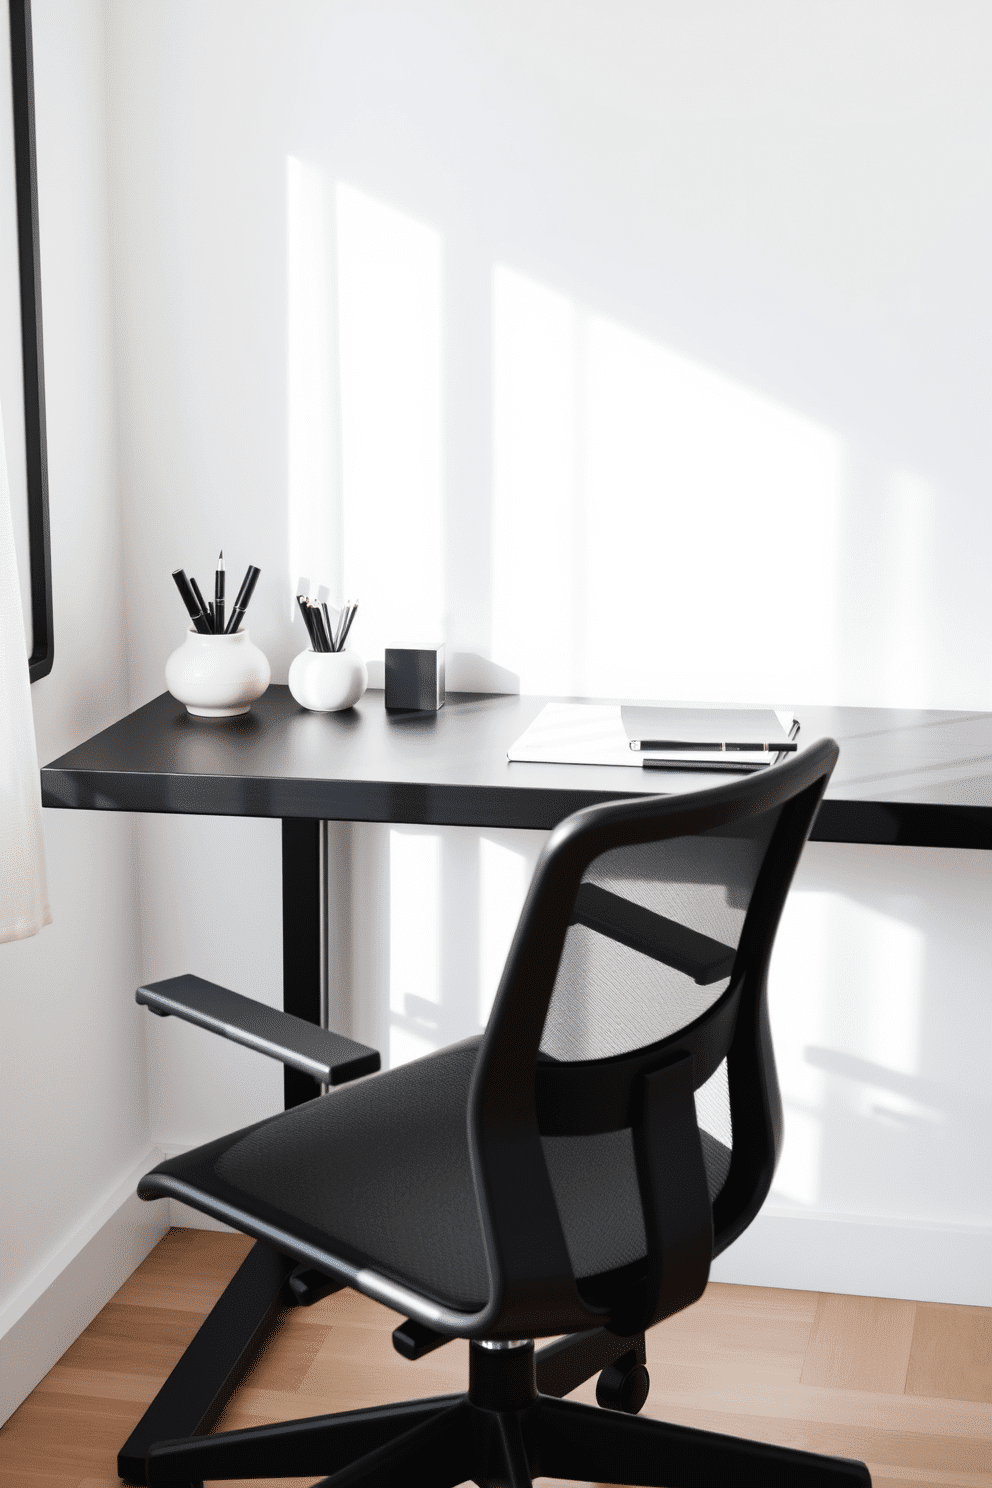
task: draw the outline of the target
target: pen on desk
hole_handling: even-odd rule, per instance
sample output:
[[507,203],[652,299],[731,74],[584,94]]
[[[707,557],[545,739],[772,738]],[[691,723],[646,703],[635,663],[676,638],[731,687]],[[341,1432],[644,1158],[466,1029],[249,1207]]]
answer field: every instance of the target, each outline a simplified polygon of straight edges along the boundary
[[202,607],[198,602],[196,595],[183,569],[174,570],[172,575],[195,628],[199,634],[209,634],[209,620]]
[[774,761],[762,762],[743,761],[687,760],[669,760],[658,758],[644,758],[642,762],[642,768],[675,771],[683,771],[752,773],[770,768]]
[[220,550],[215,575],[215,603],[214,607],[215,625],[215,633],[220,634],[224,632],[225,593],[225,568],[223,554],[223,550]]
[[254,588],[261,570],[255,565],[249,565],[241,586],[238,592],[226,633],[236,633],[239,627],[253,595]]
[[196,580],[194,576],[190,576],[190,585],[197,601],[207,627],[207,633],[209,633],[211,624],[209,607],[203,597]]

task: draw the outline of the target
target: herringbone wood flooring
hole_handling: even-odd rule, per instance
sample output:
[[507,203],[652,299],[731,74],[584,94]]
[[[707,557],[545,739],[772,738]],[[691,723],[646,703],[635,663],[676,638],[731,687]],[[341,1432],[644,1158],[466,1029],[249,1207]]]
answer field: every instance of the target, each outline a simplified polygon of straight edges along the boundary
[[[922,1484],[961,1488],[992,1488],[992,1310],[713,1284],[698,1304],[647,1335],[652,1386],[645,1413],[704,1428],[867,1460],[877,1488],[918,1488]],[[243,1257],[250,1242],[231,1235],[173,1229],[0,1431],[0,1488],[116,1488],[116,1451]],[[395,1315],[349,1290],[313,1307],[286,1312],[261,1360],[233,1398],[218,1428],[235,1427],[465,1389],[468,1345],[456,1341],[414,1365],[401,1359],[390,1347]],[[575,1393],[593,1403],[594,1381]]]

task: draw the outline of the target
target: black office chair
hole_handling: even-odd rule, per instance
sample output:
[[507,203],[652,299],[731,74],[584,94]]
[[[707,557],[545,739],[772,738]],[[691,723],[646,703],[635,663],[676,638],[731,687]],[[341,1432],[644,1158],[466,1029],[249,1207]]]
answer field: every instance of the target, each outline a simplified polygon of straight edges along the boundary
[[643,1485],[871,1485],[864,1464],[704,1432],[565,1400],[537,1389],[533,1338],[561,1335],[577,1355],[607,1335],[628,1351],[620,1377],[639,1379],[628,1346],[648,1327],[700,1298],[712,1260],[746,1228],[769,1192],[783,1126],[766,1009],[767,968],[780,912],[838,749],[827,739],[759,775],[688,795],[631,799],[581,810],[555,829],[534,875],[485,1034],[386,1073],[378,1074],[161,1164],[138,1185],[142,1198],[173,1196],[271,1245],[302,1264],[408,1315],[410,1351],[455,1337],[471,1339],[468,1392],[155,1445],[146,1462],[150,1488],[237,1477],[328,1474],[327,1485],[528,1485],[533,1475]]

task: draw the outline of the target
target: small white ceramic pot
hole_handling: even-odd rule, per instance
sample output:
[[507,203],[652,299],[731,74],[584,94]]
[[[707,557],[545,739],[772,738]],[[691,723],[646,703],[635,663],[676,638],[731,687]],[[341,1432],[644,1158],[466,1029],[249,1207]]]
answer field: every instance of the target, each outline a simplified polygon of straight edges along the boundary
[[217,718],[235,716],[248,712],[252,702],[263,694],[269,685],[271,673],[269,662],[260,649],[251,642],[248,630],[243,628],[232,634],[201,634],[191,627],[188,631],[183,645],[173,652],[166,663],[165,678],[169,692],[194,715]]
[[302,707],[314,711],[339,711],[353,706],[363,695],[368,685],[368,675],[365,663],[356,653],[349,651],[316,653],[309,647],[294,658],[290,667],[288,681],[291,694]]

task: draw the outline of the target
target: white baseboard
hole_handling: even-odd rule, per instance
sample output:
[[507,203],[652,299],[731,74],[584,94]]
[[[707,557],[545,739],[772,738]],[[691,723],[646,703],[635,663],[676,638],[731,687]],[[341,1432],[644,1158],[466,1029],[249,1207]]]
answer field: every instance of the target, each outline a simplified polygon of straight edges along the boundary
[[810,1214],[767,1208],[711,1268],[711,1280],[769,1287],[992,1307],[992,1229],[982,1226],[931,1224],[887,1218],[873,1219],[861,1216]]
[[154,1146],[28,1281],[0,1312],[0,1423],[5,1422],[162,1237],[170,1226],[166,1201],[142,1202],[134,1192],[139,1178],[162,1157]]

